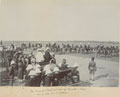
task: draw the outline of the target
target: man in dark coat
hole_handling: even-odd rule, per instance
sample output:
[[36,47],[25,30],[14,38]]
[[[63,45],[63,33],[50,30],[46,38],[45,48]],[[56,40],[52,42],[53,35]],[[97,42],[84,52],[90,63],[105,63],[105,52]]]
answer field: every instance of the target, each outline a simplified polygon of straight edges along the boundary
[[9,85],[12,86],[13,86],[14,79],[15,73],[15,65],[16,65],[15,61],[11,61],[11,64],[10,64],[8,76],[9,76]]
[[45,63],[49,63],[52,58],[49,51],[49,48],[47,46],[44,57],[45,60],[44,61]]

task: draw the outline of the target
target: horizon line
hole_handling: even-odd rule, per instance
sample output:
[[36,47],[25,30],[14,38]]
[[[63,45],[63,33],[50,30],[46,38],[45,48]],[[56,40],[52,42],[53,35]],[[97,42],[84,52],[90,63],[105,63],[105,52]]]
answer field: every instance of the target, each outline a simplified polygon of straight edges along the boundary
[[39,42],[37,41],[46,42],[57,42],[61,41],[66,42],[74,42],[72,41],[81,42],[120,42],[118,39],[118,41],[116,40],[105,40],[107,41],[103,40],[0,40],[1,41],[6,42],[11,41],[9,42],[16,41],[20,41],[24,42],[22,41],[31,42]]

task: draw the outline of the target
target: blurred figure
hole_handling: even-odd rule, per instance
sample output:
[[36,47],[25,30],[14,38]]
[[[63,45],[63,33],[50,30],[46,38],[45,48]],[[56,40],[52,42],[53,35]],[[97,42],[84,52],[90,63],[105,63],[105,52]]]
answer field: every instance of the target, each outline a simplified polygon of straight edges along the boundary
[[90,80],[94,81],[94,76],[97,69],[96,64],[94,60],[94,57],[92,57],[90,62],[89,63],[88,67]]
[[66,62],[66,59],[62,59],[62,63],[61,63],[58,65],[60,69],[60,70],[64,70],[68,69],[69,66],[68,65]]
[[42,63],[44,60],[44,54],[42,49],[38,48],[37,52],[35,56],[36,60],[36,61],[39,65],[41,61]]
[[55,81],[54,74],[58,73],[59,71],[59,69],[56,65],[54,60],[52,58],[49,64],[45,66],[43,71],[45,72],[45,81],[44,79],[45,83],[45,86],[53,86]]
[[16,64],[14,60],[12,60],[9,68],[9,74],[8,72],[9,80],[9,85],[12,86],[13,86],[14,79],[15,73],[15,66]]
[[44,62],[49,63],[52,58],[51,57],[49,50],[49,48],[47,47],[45,52],[44,59],[45,59]]
[[56,64],[56,62],[55,53],[51,53],[51,59],[53,59],[55,64]]
[[77,77],[77,82],[81,81],[80,80],[79,67],[80,66],[76,63],[72,66],[73,68],[71,72],[72,77],[72,81],[74,84],[75,80],[74,82],[74,77]]
[[26,81],[25,85],[28,86],[40,86],[41,78],[41,74],[40,76],[41,71],[40,68],[41,68],[39,64],[36,63],[36,60],[33,56],[31,59],[31,64],[28,65],[26,69],[27,73]]
[[33,53],[30,53],[28,56],[28,64],[31,64],[31,58],[34,57]]
[[[72,72],[66,73],[64,75],[64,79],[67,83],[68,82],[70,78],[70,82],[71,80],[73,84],[74,82],[73,76],[76,74],[76,71],[77,67],[75,65],[75,68],[70,71]],[[59,68],[61,71],[65,71],[69,69],[70,68],[71,68],[67,63],[65,58],[64,60],[63,58],[62,63],[59,64]],[[77,72],[78,75],[78,70]],[[78,79],[79,81],[79,78]]]
[[22,59],[23,56],[21,55],[18,59],[18,76],[19,82],[22,82],[23,81],[24,71],[24,65]]

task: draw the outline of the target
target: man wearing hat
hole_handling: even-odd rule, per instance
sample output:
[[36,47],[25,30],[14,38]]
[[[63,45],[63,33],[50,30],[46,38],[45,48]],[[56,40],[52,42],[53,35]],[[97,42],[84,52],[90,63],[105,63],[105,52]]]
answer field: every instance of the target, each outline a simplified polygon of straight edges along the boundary
[[90,80],[94,81],[94,77],[96,70],[97,69],[96,64],[94,60],[94,57],[92,57],[90,62],[89,63],[88,68],[89,72]]
[[47,47],[45,52],[44,59],[45,59],[44,62],[49,63],[49,62],[52,58],[49,51],[49,47]]

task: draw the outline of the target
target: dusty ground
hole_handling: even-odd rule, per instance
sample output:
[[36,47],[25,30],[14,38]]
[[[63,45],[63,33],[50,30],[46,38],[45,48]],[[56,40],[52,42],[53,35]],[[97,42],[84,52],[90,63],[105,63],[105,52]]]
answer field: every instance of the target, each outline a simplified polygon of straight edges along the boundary
[[[118,85],[119,79],[118,81],[119,67],[119,63],[117,59],[115,58],[96,58],[95,60],[97,64],[97,71],[95,77],[95,81],[90,81],[89,79],[88,64],[90,60],[90,57],[92,56],[80,55],[67,54],[63,55],[56,55],[57,64],[58,62],[59,64],[64,57],[66,59],[68,64],[71,65],[75,63],[78,63],[79,65],[80,77],[80,81],[81,79],[80,83],[74,84],[74,86],[85,86],[89,87],[87,86],[94,87],[117,87]],[[17,79],[14,83],[15,86],[24,86],[24,83],[18,83]],[[5,68],[2,68],[0,72],[2,72],[2,75],[0,76],[6,75]],[[8,85],[8,81],[6,81],[2,83],[2,86],[6,86]]]
[[58,55],[57,57],[56,55],[57,63],[59,63],[63,58],[67,59],[67,63],[71,65],[75,63],[78,63],[79,65],[80,76],[81,82],[78,84],[75,85],[82,86],[91,86],[100,87],[98,86],[103,87],[101,86],[106,87],[111,87],[118,86],[118,81],[119,67],[119,63],[114,61],[109,61],[108,59],[107,62],[104,58],[104,60],[102,59],[98,59],[100,58],[95,59],[97,66],[97,71],[95,77],[95,81],[89,81],[89,77],[88,64],[90,60],[90,58],[80,57],[80,56],[64,55]]

